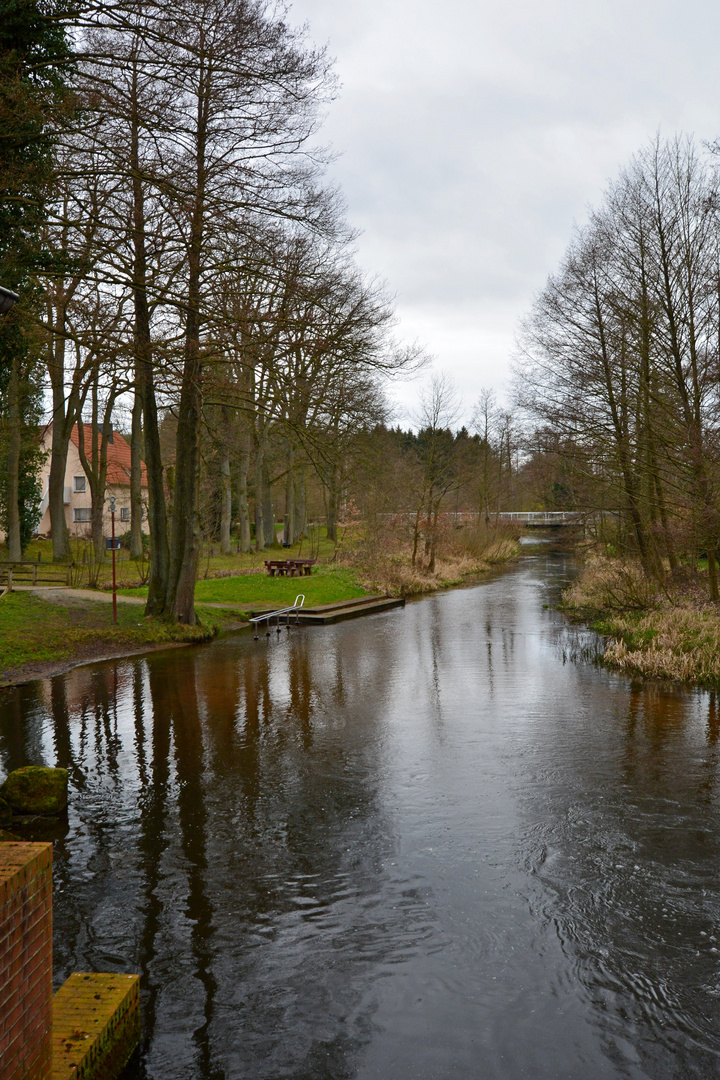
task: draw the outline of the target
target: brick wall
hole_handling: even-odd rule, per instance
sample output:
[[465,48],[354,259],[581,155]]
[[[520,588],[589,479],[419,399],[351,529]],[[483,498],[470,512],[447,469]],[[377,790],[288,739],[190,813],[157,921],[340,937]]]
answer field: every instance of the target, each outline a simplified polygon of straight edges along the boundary
[[9,843],[0,843],[0,1080],[49,1080],[51,1072],[52,1006],[52,843]]

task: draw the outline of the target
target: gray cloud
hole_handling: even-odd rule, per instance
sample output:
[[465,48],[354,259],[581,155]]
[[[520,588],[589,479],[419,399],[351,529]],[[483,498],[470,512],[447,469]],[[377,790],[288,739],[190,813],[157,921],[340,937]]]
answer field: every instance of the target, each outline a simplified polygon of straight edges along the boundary
[[[694,131],[700,141],[720,135],[720,79],[716,45],[720,30],[720,8],[708,2],[659,0],[539,0],[503,4],[495,2],[366,0],[360,5],[328,0],[295,0],[292,21],[308,21],[311,40],[328,43],[343,88],[330,110],[324,134],[342,154],[332,167],[330,176],[343,186],[352,223],[364,231],[358,247],[362,265],[386,278],[396,294],[400,333],[407,339],[420,338],[437,358],[437,366],[453,375],[470,407],[483,384],[503,388],[516,325],[567,245],[573,222],[583,220],[588,203],[597,202],[607,181],[656,132]],[[412,408],[417,396],[417,383],[396,390],[400,407]]]

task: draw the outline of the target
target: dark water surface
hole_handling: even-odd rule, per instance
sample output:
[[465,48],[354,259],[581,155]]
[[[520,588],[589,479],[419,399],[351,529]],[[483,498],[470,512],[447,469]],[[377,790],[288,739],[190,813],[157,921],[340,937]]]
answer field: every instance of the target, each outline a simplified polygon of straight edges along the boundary
[[300,629],[267,645],[242,635],[207,646],[100,664],[0,694],[0,770],[28,763],[60,764],[71,769],[70,829],[55,846],[55,976],[58,984],[73,970],[129,970],[142,972],[145,1044],[131,1076],[164,1080],[332,1080],[481,1078],[485,1080],[720,1077],[720,715],[714,695],[635,684],[589,663],[595,641],[546,608],[573,570],[569,557],[550,553],[529,558],[491,583],[430,598],[390,613],[330,627]]

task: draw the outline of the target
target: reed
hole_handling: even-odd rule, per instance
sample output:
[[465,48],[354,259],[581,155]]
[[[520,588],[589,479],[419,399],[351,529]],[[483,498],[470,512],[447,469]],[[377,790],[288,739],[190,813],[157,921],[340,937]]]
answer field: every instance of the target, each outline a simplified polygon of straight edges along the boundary
[[714,610],[673,609],[652,611],[640,616],[617,615],[598,624],[598,629],[612,637],[605,650],[603,660],[608,666],[645,677],[690,682],[711,688],[720,688],[720,619]]
[[687,568],[662,584],[648,580],[637,561],[605,558],[590,552],[578,579],[563,595],[562,607],[567,613],[587,619],[592,627],[608,639],[603,656],[603,663],[610,667],[647,678],[666,679],[715,688],[720,686],[720,611],[707,600],[707,589],[700,573]]

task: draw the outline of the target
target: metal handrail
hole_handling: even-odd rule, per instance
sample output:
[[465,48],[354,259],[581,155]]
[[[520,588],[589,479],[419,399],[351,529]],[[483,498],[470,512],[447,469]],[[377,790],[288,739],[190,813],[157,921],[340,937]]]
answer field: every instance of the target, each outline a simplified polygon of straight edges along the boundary
[[301,609],[305,601],[305,594],[298,594],[293,605],[289,607],[262,614],[254,617],[249,620],[254,626],[255,631],[254,640],[259,640],[259,624],[264,621],[267,621],[266,637],[271,636],[270,623],[270,619],[277,618],[277,634],[281,633],[282,628],[279,621],[280,616],[285,616],[285,625],[288,629],[290,624],[289,620],[290,616]]

